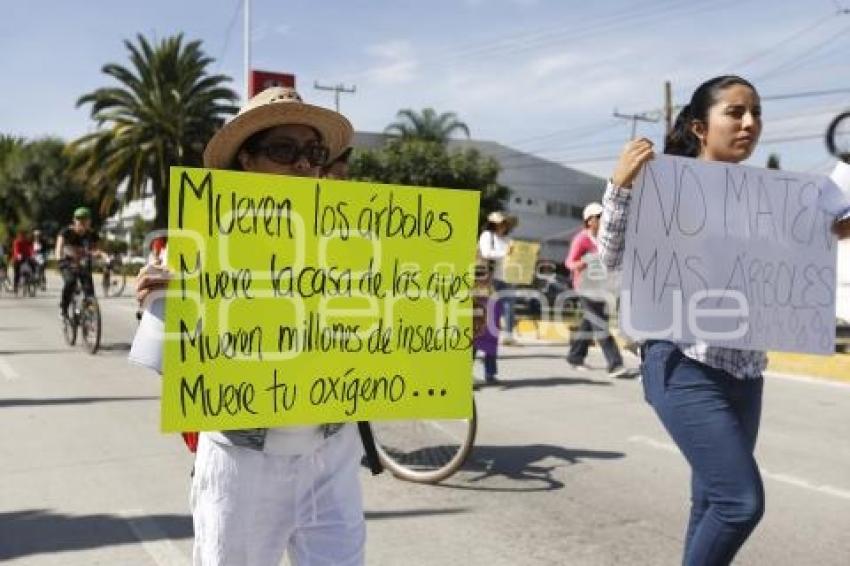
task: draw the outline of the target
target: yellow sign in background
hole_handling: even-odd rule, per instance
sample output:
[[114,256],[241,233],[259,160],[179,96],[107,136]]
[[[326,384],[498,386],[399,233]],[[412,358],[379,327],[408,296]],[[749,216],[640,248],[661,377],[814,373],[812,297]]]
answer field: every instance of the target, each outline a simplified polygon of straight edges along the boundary
[[503,264],[503,280],[508,283],[516,285],[528,285],[533,282],[540,244],[537,242],[518,240],[511,241],[511,248],[509,252],[505,257]]
[[217,430],[380,419],[463,418],[471,415],[471,287],[479,197],[478,192],[396,186],[201,169],[171,168],[168,265],[173,274],[166,301],[166,335],[162,405],[162,430]]

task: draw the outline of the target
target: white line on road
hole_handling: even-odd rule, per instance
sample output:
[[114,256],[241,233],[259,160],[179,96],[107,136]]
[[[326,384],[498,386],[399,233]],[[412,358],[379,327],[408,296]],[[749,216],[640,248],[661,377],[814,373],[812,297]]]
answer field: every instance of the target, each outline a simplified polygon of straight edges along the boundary
[[119,511],[119,515],[126,520],[130,529],[141,543],[142,547],[158,566],[188,566],[190,562],[188,557],[171,541],[153,519],[143,516],[143,511],[137,509]]
[[0,374],[5,380],[10,381],[16,380],[20,378],[20,374],[4,359],[0,358]]
[[776,378],[822,386],[846,389],[850,388],[850,383],[830,380],[825,378],[812,377],[803,375],[789,374],[773,372],[766,372],[765,376],[769,378]]
[[[797,487],[824,494],[830,496],[850,500],[850,490],[838,488],[832,486],[815,484],[807,480],[786,474],[771,472],[761,467],[761,475],[765,478]],[[644,436],[633,436],[628,439],[631,442],[639,443],[663,451],[678,453],[679,451],[675,444],[668,442],[660,441]]]

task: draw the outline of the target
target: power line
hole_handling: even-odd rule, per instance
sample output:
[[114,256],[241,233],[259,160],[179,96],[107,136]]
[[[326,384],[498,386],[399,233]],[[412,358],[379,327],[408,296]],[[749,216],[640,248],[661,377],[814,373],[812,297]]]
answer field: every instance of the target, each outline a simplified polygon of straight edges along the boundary
[[850,88],[837,88],[839,89],[834,89],[818,91],[806,91],[795,93],[790,93],[767,96],[762,96],[760,100],[782,100],[798,98],[813,97],[824,96],[843,93],[850,93]]
[[805,34],[816,29],[833,18],[835,14],[830,13],[817,19],[813,22],[801,29],[784,38],[770,47],[766,49],[759,51],[754,54],[735,64],[727,66],[727,70],[733,70],[737,68],[743,67],[784,46]]
[[789,59],[777,66],[756,76],[756,80],[763,80],[776,74],[796,68],[800,63],[805,62],[806,58],[839,38],[850,31],[850,25],[843,28],[837,33],[818,43],[794,57]]
[[333,91],[334,93],[335,109],[337,113],[339,113],[340,103],[339,105],[340,93],[354,94],[356,91],[356,85],[352,85],[350,88],[341,83],[334,85],[322,85],[315,81],[314,82],[314,88],[318,90]]

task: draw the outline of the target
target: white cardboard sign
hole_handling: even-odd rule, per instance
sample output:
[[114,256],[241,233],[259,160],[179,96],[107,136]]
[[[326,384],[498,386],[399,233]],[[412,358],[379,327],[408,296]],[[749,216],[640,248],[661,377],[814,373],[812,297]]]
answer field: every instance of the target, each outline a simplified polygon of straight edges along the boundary
[[622,278],[620,329],[634,340],[663,339],[686,343],[698,342],[741,349],[789,351],[832,354],[835,336],[836,240],[830,231],[835,212],[823,202],[834,186],[827,177],[663,155],[648,163],[634,182],[628,220]]

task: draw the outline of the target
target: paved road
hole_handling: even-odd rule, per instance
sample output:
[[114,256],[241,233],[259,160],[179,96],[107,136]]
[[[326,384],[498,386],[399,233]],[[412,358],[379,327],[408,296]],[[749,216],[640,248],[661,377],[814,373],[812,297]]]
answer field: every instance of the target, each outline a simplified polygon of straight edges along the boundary
[[[368,565],[677,565],[686,516],[687,468],[644,402],[637,381],[610,381],[600,370],[578,374],[568,369],[561,358],[562,347],[506,347],[500,365],[505,385],[477,392],[480,419],[478,445],[466,469],[442,486],[417,486],[363,473],[369,537]],[[0,299],[0,560],[12,565],[188,565],[191,546],[191,521],[186,508],[191,459],[178,438],[157,433],[159,378],[124,361],[134,327],[134,304],[128,299],[104,299],[104,350],[95,357],[64,345],[59,328],[55,293],[32,300]],[[774,377],[768,380],[758,456],[765,470],[768,507],[765,519],[740,556],[738,565],[850,565],[850,386]]]

